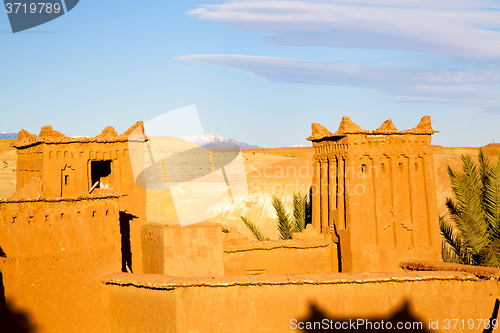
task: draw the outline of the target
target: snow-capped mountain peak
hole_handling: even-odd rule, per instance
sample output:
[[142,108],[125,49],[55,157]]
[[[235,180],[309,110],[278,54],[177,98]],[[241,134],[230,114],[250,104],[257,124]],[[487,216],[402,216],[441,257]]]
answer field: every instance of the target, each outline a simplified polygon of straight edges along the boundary
[[236,140],[225,138],[214,133],[203,135],[191,135],[180,137],[182,139],[199,145],[206,146],[206,145],[211,146],[217,146],[217,143],[227,143],[234,144],[238,146],[242,149],[251,148],[260,148],[254,145],[250,145],[246,143],[236,141]]

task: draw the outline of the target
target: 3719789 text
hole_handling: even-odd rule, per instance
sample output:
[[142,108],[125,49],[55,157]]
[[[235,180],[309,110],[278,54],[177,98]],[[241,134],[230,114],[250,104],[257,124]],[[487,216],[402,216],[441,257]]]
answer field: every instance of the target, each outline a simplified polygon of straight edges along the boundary
[[54,3],[30,3],[29,5],[26,2],[22,3],[5,3],[6,8],[6,12],[9,14],[13,13],[16,14],[24,13],[25,14],[29,13],[34,14],[39,13],[37,14],[45,13],[49,14],[54,13],[58,14],[61,10],[61,5],[58,3],[52,4]]

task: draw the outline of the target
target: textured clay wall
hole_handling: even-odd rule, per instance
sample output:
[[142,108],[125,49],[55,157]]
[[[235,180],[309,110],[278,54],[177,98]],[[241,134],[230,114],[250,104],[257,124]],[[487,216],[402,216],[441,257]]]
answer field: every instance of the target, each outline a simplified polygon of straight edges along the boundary
[[275,274],[318,273],[337,271],[338,267],[337,261],[332,259],[332,244],[327,241],[323,235],[318,235],[310,227],[301,234],[295,234],[298,239],[277,241],[257,242],[249,241],[234,229],[223,236],[220,224],[211,224],[199,223],[183,227],[154,224],[147,224],[142,227],[142,238],[143,270],[149,274],[163,274],[173,276],[195,277],[208,276],[224,276]]
[[[496,298],[500,297],[500,293],[497,279],[481,280],[469,273],[459,272],[399,272],[395,273],[339,273],[292,275],[271,275],[205,278],[176,278],[158,275],[128,274],[114,274],[104,279],[106,295],[109,299],[109,313],[112,332],[253,332],[293,332],[299,321],[321,322],[325,319],[349,324],[349,320],[369,320],[373,322],[389,322],[396,327],[397,323],[423,322],[423,329],[418,332],[471,332],[467,327],[458,326],[453,330],[445,329],[446,319],[464,319],[465,326],[468,319],[489,319],[492,315]],[[430,322],[437,323],[437,330],[429,329]]]
[[[140,240],[140,227],[146,220],[146,189],[137,185],[134,176],[131,165],[128,139],[131,132],[135,130],[143,131],[142,123],[140,121],[120,136],[112,127],[107,127],[98,136],[91,138],[70,138],[48,126],[43,127],[38,137],[22,129],[14,145],[17,150],[17,188],[18,192],[32,181],[34,176],[39,176],[41,181],[41,196],[48,198],[62,197],[67,198],[87,195],[97,179],[101,183],[93,190],[92,194],[106,194],[110,193],[125,194],[120,199],[119,209],[121,214],[122,229],[128,232],[130,244],[130,254],[123,268],[137,272],[141,272],[142,260]],[[27,198],[32,196],[21,195],[20,197]]]
[[108,332],[108,325],[102,287],[99,279],[103,276],[121,269],[120,225],[118,211],[119,197],[113,196],[99,196],[71,199],[46,199],[40,198],[29,201],[0,201],[0,246],[5,255],[0,261],[0,269],[6,301],[12,309],[20,310],[37,329],[37,332]]
[[16,174],[16,189],[19,190],[31,181],[33,177],[40,176],[40,173],[43,169],[43,161],[42,146],[38,145],[36,146],[31,146],[20,152],[18,151],[17,165]]
[[143,268],[146,273],[155,274],[165,274],[173,276],[224,276],[224,269],[222,241],[222,234],[220,224],[198,223],[184,227],[176,226],[171,226],[156,224],[148,224],[143,226],[141,234],[142,238]]
[[331,235],[332,240],[339,244],[341,265],[344,272],[368,271],[373,272],[397,270],[399,262],[407,259],[440,260],[440,242],[434,176],[433,156],[430,146],[432,130],[429,117],[424,117],[415,129],[401,131],[397,130],[389,119],[376,130],[368,131],[353,123],[348,117],[344,117],[336,133],[332,133],[319,124],[313,124],[313,133],[310,139],[315,149],[313,187],[313,224],[319,232]]
[[316,239],[311,240],[288,240],[261,242],[252,242],[246,241],[224,243],[224,271],[226,276],[248,275],[271,274],[319,273],[336,271],[337,267],[332,267],[333,263],[331,258],[332,252],[331,247],[326,240]]

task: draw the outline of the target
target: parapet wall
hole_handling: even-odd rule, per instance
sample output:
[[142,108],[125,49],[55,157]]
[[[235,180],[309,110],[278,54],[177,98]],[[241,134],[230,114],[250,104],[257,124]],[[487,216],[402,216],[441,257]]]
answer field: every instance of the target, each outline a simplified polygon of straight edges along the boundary
[[[359,320],[368,320],[379,325],[384,321],[385,325],[417,325],[422,322],[420,332],[470,332],[467,326],[468,319],[486,319],[492,316],[496,299],[500,297],[498,281],[494,279],[482,280],[469,272],[438,272],[356,273],[342,273],[196,278],[177,278],[159,275],[131,274],[116,273],[103,279],[106,295],[109,300],[109,310],[111,332],[253,332],[298,332],[300,325],[305,328],[306,322],[324,325],[348,325]],[[464,328],[460,324],[452,330],[445,330],[446,319],[464,319]],[[410,331],[407,326],[399,332]]]
[[247,241],[233,242],[224,242],[224,271],[226,276],[271,274],[289,274],[312,273],[323,273],[335,271],[336,267],[332,268],[332,252],[331,247],[325,239],[311,239],[309,240],[283,240],[263,242],[251,242]]
[[0,200],[0,247],[6,255],[0,261],[0,273],[7,303],[27,316],[28,320],[34,324],[38,332],[108,332],[108,325],[100,277],[121,270],[121,256],[119,206],[119,195],[114,195],[71,198],[37,198],[26,200]]
[[227,276],[273,274],[323,273],[337,271],[338,267],[336,258],[332,258],[334,244],[328,242],[323,235],[316,234],[313,229],[309,228],[300,234],[295,234],[298,239],[269,241],[250,241],[235,230],[223,235],[220,224],[201,223],[182,227],[150,223],[143,226],[141,230],[143,261],[144,272],[150,274],[164,274],[172,276],[189,276],[193,277],[214,276]]
[[141,238],[143,258],[143,268],[144,272],[152,274],[165,274],[173,276],[224,276],[224,267],[222,255],[222,234],[220,224],[211,223],[199,223],[183,227],[179,226],[171,226],[151,223],[141,227]]

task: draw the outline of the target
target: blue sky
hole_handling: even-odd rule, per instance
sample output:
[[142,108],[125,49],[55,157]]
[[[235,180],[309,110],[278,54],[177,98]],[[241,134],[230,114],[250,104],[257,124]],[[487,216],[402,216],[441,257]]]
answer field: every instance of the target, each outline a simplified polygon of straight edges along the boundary
[[311,122],[318,122],[334,132],[344,114],[366,129],[374,129],[390,117],[399,129],[413,128],[423,115],[431,115],[434,129],[441,132],[434,135],[433,143],[448,146],[481,146],[493,141],[500,142],[500,0],[399,0],[332,0],[274,1],[252,0],[230,1],[157,1],[139,2],[82,0],[72,11],[51,22],[20,33],[12,34],[6,13],[0,15],[0,112],[2,116],[0,132],[14,132],[23,128],[36,134],[46,124],[70,136],[95,135],[110,124],[121,133],[138,120],[146,121],[163,113],[192,104],[196,105],[204,131],[264,147],[273,147],[306,144]]

